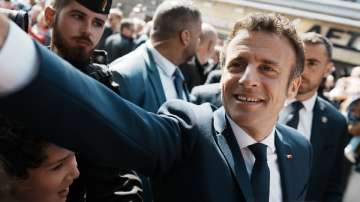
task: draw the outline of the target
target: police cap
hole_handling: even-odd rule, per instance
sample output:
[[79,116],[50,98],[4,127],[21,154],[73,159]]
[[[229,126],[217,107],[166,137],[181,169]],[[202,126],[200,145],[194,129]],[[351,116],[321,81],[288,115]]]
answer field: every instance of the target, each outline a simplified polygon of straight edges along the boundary
[[111,8],[112,0],[75,0],[79,3],[85,7],[97,13],[105,14],[109,14],[110,8]]

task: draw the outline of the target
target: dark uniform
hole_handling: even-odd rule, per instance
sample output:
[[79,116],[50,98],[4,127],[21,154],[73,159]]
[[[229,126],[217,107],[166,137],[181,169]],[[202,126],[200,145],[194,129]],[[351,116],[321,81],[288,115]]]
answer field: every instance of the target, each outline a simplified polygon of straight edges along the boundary
[[[143,201],[143,197],[142,184],[140,179],[134,171],[124,171],[117,168],[106,167],[97,165],[90,161],[92,159],[85,159],[81,155],[76,155],[80,173],[80,177],[74,181],[74,182],[70,187],[70,191],[66,202],[139,202]],[[107,61],[107,56],[105,51],[95,50],[91,58],[91,63],[85,67],[77,67],[79,70],[97,80],[118,94],[119,86],[113,80],[111,71],[108,70]]]
[[208,62],[204,63],[206,64],[201,64],[196,55],[192,59],[180,65],[179,66],[180,69],[185,79],[189,91],[191,91],[193,87],[201,85],[203,85],[205,82],[209,73],[218,67],[217,66]]
[[108,65],[107,55],[106,51],[102,50],[95,50],[92,55],[90,64],[86,67],[81,69],[81,71],[97,80],[118,94],[119,94],[119,87],[117,83],[113,81],[112,74],[110,70],[109,72]]
[[105,42],[105,50],[108,52],[109,56],[109,61],[110,63],[115,60],[129,53],[134,50],[136,44],[135,43],[133,38],[130,38],[125,36],[120,33],[115,33],[107,38]]
[[[79,153],[76,155],[78,164],[78,168],[80,172],[80,177],[76,179],[70,187],[69,194],[67,198],[67,202],[143,202],[143,194],[141,181],[134,171],[126,170],[120,170],[119,168],[107,167],[101,165],[97,165],[92,159],[87,159]],[[117,84],[112,79],[112,75],[107,66],[107,56],[105,51],[100,51],[96,50],[91,57],[88,65],[77,67],[76,68],[97,80],[114,91],[115,93],[119,93]],[[74,0],[83,6],[94,12],[102,14],[108,14],[111,7],[112,0]],[[113,154],[117,156],[122,154]]]

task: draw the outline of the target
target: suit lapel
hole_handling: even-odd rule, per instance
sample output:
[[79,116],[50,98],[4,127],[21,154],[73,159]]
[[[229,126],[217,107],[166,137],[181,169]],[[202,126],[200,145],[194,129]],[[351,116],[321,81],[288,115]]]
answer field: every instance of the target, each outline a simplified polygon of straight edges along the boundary
[[152,54],[148,47],[145,44],[144,49],[144,53],[145,62],[147,66],[148,71],[148,75],[149,81],[152,86],[153,89],[156,96],[156,100],[159,107],[166,101],[165,93],[164,92],[160,77],[159,72]]
[[188,88],[185,82],[184,85],[185,86],[183,86],[186,98],[186,101],[190,102],[191,98],[190,100],[190,93]]
[[311,142],[313,147],[314,155],[316,155],[324,142],[322,136],[325,130],[324,129],[329,119],[325,114],[325,105],[317,97],[313,111],[313,116],[312,125],[310,142]]
[[289,199],[293,199],[297,196],[294,196],[294,192],[291,185],[295,184],[296,180],[292,174],[292,172],[296,172],[296,167],[295,162],[293,158],[297,158],[293,154],[291,146],[288,142],[286,136],[281,133],[277,127],[275,135],[275,146],[277,151],[277,155],[281,180],[281,185],[283,196],[283,201],[288,201]]
[[225,112],[223,106],[221,108],[214,112],[214,127],[216,131],[217,135],[217,143],[227,162],[237,183],[239,186],[247,202],[253,202],[254,200],[251,187],[250,179],[246,169],[244,160],[237,142],[232,130],[226,120]]

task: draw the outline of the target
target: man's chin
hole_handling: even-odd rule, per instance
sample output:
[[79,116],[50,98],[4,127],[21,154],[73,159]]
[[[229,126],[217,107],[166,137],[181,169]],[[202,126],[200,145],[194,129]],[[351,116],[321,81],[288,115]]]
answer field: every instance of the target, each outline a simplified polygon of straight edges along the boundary
[[308,88],[300,86],[300,88],[299,88],[297,93],[298,95],[302,95],[308,93],[309,92]]
[[69,52],[73,60],[81,62],[79,61],[86,61],[91,57],[92,53],[92,51],[86,51],[78,48],[76,49],[74,48]]
[[72,64],[72,65],[81,69],[83,67],[89,64],[90,60],[90,56],[85,55],[81,54],[74,54],[72,55],[67,58],[65,58],[66,60]]
[[307,93],[303,91],[298,91],[296,96],[301,96]]
[[77,50],[79,52],[88,53],[92,51],[93,49],[93,48],[87,45],[80,45],[82,44],[78,45],[72,48],[73,50]]

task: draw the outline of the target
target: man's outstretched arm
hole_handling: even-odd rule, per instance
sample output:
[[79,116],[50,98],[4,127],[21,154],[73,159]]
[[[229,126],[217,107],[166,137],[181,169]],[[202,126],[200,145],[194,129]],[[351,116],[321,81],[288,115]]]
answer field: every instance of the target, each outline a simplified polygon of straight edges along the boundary
[[[181,125],[176,118],[161,116],[149,113],[134,105],[122,99],[104,86],[96,81],[78,71],[68,63],[39,45],[32,42],[36,61],[32,64],[27,64],[23,71],[10,81],[26,78],[15,92],[1,92],[9,95],[0,97],[0,112],[5,113],[23,122],[36,132],[47,135],[50,141],[62,146],[82,153],[89,158],[102,164],[134,169],[146,175],[152,176],[165,171],[173,165],[177,159],[180,159],[182,154]],[[3,47],[0,51],[0,75],[6,77],[12,74],[8,69],[19,68],[7,63],[7,60],[15,59],[26,50],[31,49],[31,45],[26,46],[19,44],[17,55],[10,55],[11,59],[2,57],[10,52],[6,47],[14,35],[11,28]],[[0,88],[9,84],[0,83]],[[24,72],[29,75],[24,76]],[[15,31],[19,34],[19,30]],[[22,37],[26,36],[22,33]]]

